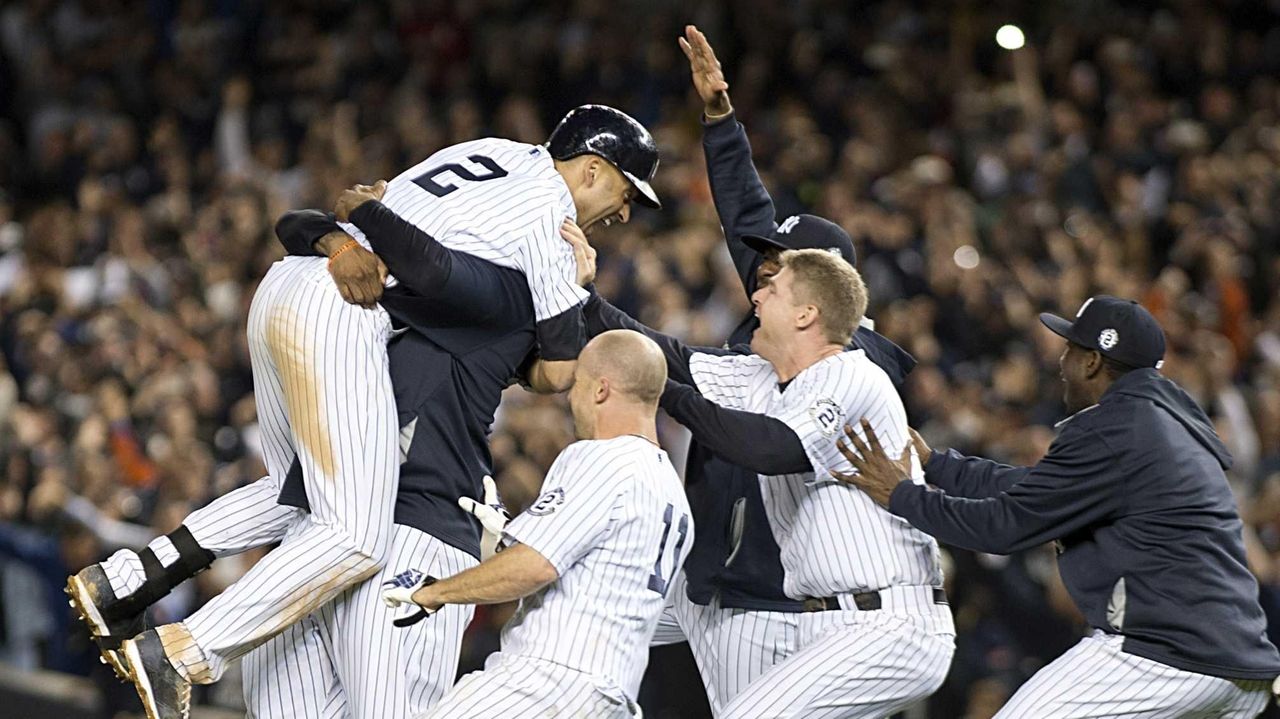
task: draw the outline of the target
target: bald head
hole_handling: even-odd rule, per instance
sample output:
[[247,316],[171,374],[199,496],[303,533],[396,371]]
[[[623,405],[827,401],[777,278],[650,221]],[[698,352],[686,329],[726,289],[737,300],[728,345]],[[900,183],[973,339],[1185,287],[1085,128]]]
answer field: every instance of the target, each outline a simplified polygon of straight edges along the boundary
[[649,405],[656,405],[664,389],[667,377],[667,367],[665,357],[657,344],[642,334],[631,330],[612,330],[594,337],[582,350],[578,359],[578,371],[592,378],[607,380],[610,387],[632,400]]

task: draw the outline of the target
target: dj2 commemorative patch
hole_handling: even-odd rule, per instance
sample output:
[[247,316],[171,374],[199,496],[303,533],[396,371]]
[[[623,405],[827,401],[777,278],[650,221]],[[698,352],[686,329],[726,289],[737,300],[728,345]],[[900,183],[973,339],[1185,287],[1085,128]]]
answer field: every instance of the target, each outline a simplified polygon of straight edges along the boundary
[[844,423],[844,409],[832,399],[818,399],[809,410],[809,414],[822,433],[826,436],[834,436],[842,427]]
[[543,516],[552,513],[563,504],[565,496],[563,488],[556,488],[543,493],[527,510],[529,514],[536,516]]

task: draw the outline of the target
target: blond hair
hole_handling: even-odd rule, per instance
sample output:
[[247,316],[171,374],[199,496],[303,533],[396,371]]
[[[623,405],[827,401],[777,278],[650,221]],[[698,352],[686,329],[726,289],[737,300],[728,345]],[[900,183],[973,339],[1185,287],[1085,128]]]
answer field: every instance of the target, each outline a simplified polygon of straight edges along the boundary
[[798,303],[815,305],[819,311],[818,321],[827,341],[844,346],[848,344],[866,312],[868,297],[866,286],[859,273],[840,256],[820,249],[785,250],[778,258],[782,267],[791,269],[793,279],[793,293]]

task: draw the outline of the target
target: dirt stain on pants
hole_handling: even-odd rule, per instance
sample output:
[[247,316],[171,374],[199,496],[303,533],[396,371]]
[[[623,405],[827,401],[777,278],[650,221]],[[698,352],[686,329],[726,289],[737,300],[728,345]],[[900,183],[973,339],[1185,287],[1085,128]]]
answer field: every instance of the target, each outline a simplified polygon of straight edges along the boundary
[[265,340],[282,385],[290,427],[300,453],[304,452],[312,458],[314,465],[325,477],[332,478],[336,475],[336,459],[324,413],[326,408],[324,388],[317,379],[322,370],[315,361],[314,348],[319,338],[303,336],[306,326],[291,307],[273,307],[269,316]]

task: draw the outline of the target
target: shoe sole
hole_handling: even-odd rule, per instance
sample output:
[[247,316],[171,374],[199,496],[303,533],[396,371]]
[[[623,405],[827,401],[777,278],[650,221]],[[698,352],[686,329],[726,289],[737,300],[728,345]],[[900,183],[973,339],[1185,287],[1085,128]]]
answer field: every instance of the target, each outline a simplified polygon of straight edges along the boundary
[[133,680],[132,681],[141,701],[147,719],[165,719],[160,713],[149,678],[144,670],[134,671],[133,666],[141,668],[145,666],[142,658],[134,641],[128,639],[122,646],[120,652]]
[[[69,604],[87,626],[95,639],[110,636],[106,623],[93,600],[86,586],[77,575],[71,575],[64,591],[69,597]],[[132,682],[132,676],[121,658],[118,650],[107,649],[100,647],[100,661],[112,668],[117,678],[124,682]]]

